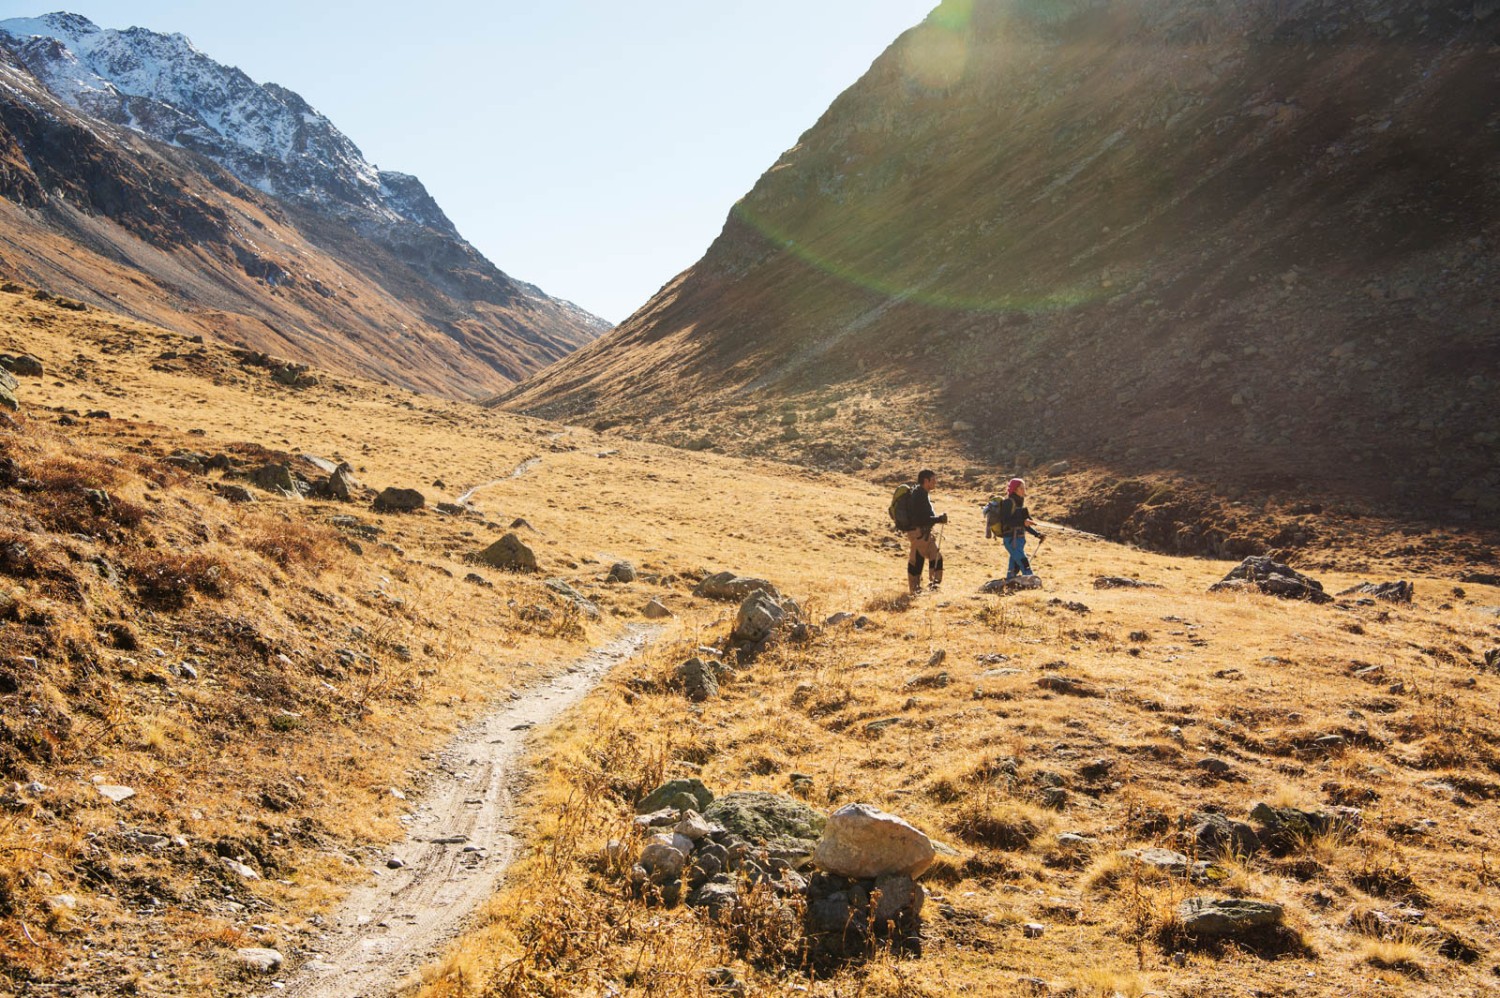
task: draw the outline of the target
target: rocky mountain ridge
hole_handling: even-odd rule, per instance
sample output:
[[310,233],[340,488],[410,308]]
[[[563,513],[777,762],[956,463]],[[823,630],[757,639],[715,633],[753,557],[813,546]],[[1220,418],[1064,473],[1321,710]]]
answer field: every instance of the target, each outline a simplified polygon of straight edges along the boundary
[[963,462],[1025,469],[1066,457],[1127,474],[1169,471],[1261,490],[1422,497],[1424,515],[1492,521],[1500,510],[1500,419],[1488,403],[1500,354],[1493,289],[1500,274],[1497,231],[1500,20],[1492,6],[1411,1],[1176,0],[947,1],[893,45],[739,201],[708,254],[608,337],[497,401],[535,414],[623,423],[653,437],[840,468],[907,467],[911,455],[951,447]]
[[300,360],[456,395],[482,394],[519,380],[599,335],[609,324],[502,272],[465,241],[416,177],[376,169],[347,137],[296,94],[213,61],[180,35],[105,30],[74,14],[0,22],[0,138],[8,148],[0,193],[17,210],[1,212],[0,258],[7,276],[184,331],[203,332]]

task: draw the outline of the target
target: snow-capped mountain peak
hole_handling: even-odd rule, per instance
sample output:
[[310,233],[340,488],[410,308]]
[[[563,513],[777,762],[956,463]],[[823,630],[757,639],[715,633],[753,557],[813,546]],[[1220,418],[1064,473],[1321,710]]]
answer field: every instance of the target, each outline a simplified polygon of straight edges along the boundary
[[456,230],[416,178],[380,172],[347,136],[295,92],[274,84],[258,84],[239,69],[221,64],[201,52],[183,34],[163,34],[137,27],[121,30],[105,29],[77,14],[55,13],[40,17],[0,20],[0,42],[6,42],[21,62],[63,100],[88,114],[207,156],[249,184],[282,199],[307,204],[336,215],[372,221],[410,222],[457,236]]

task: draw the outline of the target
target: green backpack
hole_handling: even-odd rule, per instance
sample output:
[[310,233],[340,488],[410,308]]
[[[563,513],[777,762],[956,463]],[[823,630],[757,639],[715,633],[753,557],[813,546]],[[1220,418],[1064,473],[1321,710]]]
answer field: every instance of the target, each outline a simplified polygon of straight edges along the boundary
[[913,529],[909,508],[909,498],[918,486],[908,483],[899,486],[895,489],[888,511],[895,530],[903,533]]

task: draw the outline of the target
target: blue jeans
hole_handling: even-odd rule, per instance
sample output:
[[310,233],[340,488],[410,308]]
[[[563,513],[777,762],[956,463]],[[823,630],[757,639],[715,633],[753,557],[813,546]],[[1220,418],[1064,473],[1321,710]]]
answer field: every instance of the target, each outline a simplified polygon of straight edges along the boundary
[[1025,554],[1025,546],[1026,536],[1024,531],[1016,531],[1003,537],[1004,546],[1009,555],[1009,561],[1006,578],[1011,578],[1019,574],[1029,576],[1033,574],[1031,566]]

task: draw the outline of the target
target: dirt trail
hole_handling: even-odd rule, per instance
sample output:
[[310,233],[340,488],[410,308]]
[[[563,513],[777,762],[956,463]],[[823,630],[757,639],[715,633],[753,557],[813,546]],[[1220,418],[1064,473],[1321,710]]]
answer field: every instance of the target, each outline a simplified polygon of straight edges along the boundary
[[505,478],[495,480],[471,487],[456,499],[459,506],[468,503],[476,493],[484,490],[524,476],[542,463],[542,457],[536,456],[522,462]]
[[390,850],[407,865],[397,870],[381,869],[374,882],[355,888],[318,942],[319,951],[303,965],[298,974],[268,994],[301,998],[385,998],[457,935],[468,916],[495,891],[516,850],[511,830],[517,764],[531,729],[549,722],[580,702],[606,672],[638,653],[656,631],[639,625],[618,640],[589,652],[556,677],[522,692],[458,734],[436,764],[441,777],[416,806],[406,840]]

